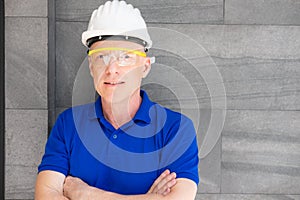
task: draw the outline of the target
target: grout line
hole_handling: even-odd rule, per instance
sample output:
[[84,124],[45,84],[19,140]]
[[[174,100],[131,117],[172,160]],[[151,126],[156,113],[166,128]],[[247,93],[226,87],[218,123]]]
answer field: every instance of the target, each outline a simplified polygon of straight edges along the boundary
[[0,199],[4,199],[5,197],[5,151],[6,153],[5,144],[5,16],[5,6],[4,1],[1,1],[0,4],[0,146],[1,150],[0,155]]
[[4,109],[10,111],[17,110],[15,111],[20,110],[21,111],[22,110],[26,111],[24,110],[29,111],[46,111],[49,109],[45,108],[6,108]]
[[10,18],[40,18],[45,19],[43,18],[48,18],[48,16],[5,16],[5,19]]
[[[225,12],[224,15],[223,19],[224,18],[223,22],[218,22],[214,23],[210,22],[204,23],[185,23],[159,22],[146,22],[148,26],[149,25],[153,24],[154,26],[155,24],[160,25],[160,24],[163,25],[194,25],[213,26],[264,26],[269,27],[267,26],[282,27],[300,27],[300,24],[262,24],[258,23],[254,24],[247,23],[243,24],[237,23],[225,23]],[[68,20],[56,20],[57,23],[88,23],[88,21],[84,21]]]
[[290,193],[292,194],[287,193],[289,194],[284,193],[280,194],[282,193],[271,194],[267,193],[207,193],[197,192],[197,194],[201,195],[205,194],[203,195],[240,195],[251,196],[249,195],[253,196],[251,195],[258,196],[285,196],[289,195],[296,196],[300,196],[300,193],[296,194]]
[[[220,184],[219,188],[220,186],[219,192],[222,193],[223,178],[221,177],[223,177],[222,174],[223,170],[222,169],[222,151],[223,153],[222,148],[222,142],[223,136],[222,138],[223,127],[221,132],[220,139],[220,144],[221,142],[220,147]],[[224,124],[225,126],[225,121]]]
[[47,86],[48,100],[48,135],[50,134],[52,127],[55,122],[56,108],[56,88],[56,41],[56,12],[55,1],[48,1],[48,30],[49,28],[48,35],[48,70],[47,77],[48,81]]
[[223,24],[225,25],[226,24],[225,21],[225,7],[226,3],[225,0],[223,0]]

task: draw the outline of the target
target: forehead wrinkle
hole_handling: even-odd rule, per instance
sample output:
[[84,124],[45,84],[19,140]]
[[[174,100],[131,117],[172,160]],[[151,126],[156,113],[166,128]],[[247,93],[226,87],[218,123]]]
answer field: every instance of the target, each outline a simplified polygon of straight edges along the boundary
[[126,48],[133,49],[143,49],[145,48],[141,45],[133,42],[125,41],[106,40],[104,41],[100,41],[96,42],[91,46],[91,50],[99,48],[112,47]]

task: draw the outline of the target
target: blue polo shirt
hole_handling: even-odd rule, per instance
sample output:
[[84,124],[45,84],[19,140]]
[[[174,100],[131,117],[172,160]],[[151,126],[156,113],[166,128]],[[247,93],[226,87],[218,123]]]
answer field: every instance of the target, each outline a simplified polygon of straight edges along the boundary
[[178,178],[187,178],[199,184],[198,167],[198,152],[196,134],[191,120],[179,113],[170,110],[150,101],[146,93],[141,91],[142,102],[136,114],[133,119],[116,130],[105,118],[102,111],[101,100],[99,97],[95,103],[78,106],[68,109],[60,114],[53,128],[46,144],[45,153],[39,166],[37,171],[50,170],[62,173],[66,176],[69,175],[80,178],[89,185],[109,191],[121,194],[142,194],[147,192],[157,177],[166,169],[176,173]]

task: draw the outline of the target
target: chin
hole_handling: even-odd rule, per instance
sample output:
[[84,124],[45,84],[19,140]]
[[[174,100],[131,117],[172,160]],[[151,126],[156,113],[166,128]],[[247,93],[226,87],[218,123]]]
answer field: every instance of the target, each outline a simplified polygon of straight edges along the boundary
[[[141,88],[134,88],[130,87],[131,88],[125,87],[117,87],[115,88],[102,88],[102,90],[97,90],[101,97],[101,98],[107,102],[118,103],[118,102],[127,101],[132,97],[132,95],[136,93],[138,91],[136,90]],[[139,92],[138,93],[139,95]]]
[[117,103],[122,102],[129,99],[130,95],[128,94],[124,94],[124,93],[122,94],[118,93],[118,94],[115,92],[111,93],[101,93],[101,99],[105,100],[107,102],[113,103]]

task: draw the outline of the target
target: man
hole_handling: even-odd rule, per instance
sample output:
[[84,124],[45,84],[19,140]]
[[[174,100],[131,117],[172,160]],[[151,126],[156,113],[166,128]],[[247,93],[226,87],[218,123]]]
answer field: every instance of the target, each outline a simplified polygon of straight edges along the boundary
[[179,113],[174,112],[150,101],[146,93],[140,90],[142,79],[146,77],[151,68],[151,60],[146,54],[152,43],[145,23],[138,9],[134,8],[123,1],[114,0],[106,3],[93,12],[90,20],[88,30],[82,34],[82,41],[88,48],[90,74],[93,78],[95,88],[100,96],[95,103],[79,106],[66,110],[59,116],[47,142],[45,154],[39,167],[39,173],[37,177],[35,199],[99,199],[104,200],[121,199],[139,200],[152,199],[191,200],[195,198],[199,180],[198,173],[198,152],[195,132],[191,120]]

